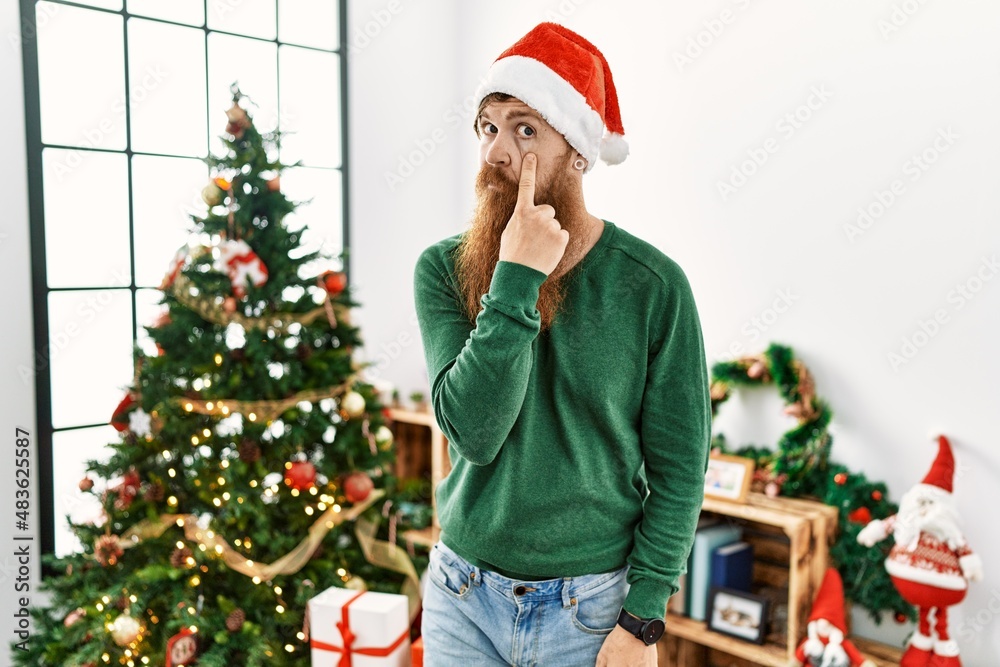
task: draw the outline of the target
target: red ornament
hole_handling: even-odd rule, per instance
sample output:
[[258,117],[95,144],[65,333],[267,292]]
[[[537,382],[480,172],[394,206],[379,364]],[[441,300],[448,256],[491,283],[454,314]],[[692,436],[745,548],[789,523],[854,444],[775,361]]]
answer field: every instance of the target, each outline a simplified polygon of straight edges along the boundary
[[329,271],[322,274],[323,284],[326,290],[333,296],[340,294],[346,286],[347,281],[346,276],[343,272],[337,272]]
[[294,489],[301,491],[307,490],[315,485],[316,472],[315,467],[311,462],[305,461],[296,461],[285,464],[286,470],[284,480],[285,484]]
[[135,403],[133,395],[129,392],[115,409],[110,420],[110,424],[119,432],[124,432],[130,429],[126,415]]
[[355,472],[348,476],[344,482],[343,487],[346,499],[352,503],[363,502],[374,488],[374,483],[368,475],[362,472]]
[[881,501],[883,497],[882,491],[876,490],[872,492],[871,496],[873,500],[877,501]]
[[835,483],[839,485],[844,485],[849,477],[844,473],[837,473],[834,478]]
[[85,476],[79,483],[79,487],[81,491],[85,492],[90,490],[94,487],[94,482],[90,478]]
[[280,190],[280,176],[275,176],[274,178],[267,181],[267,189],[272,192],[276,192]]
[[236,299],[230,296],[225,298],[223,305],[224,311],[229,314],[233,314],[236,310],[237,306]]
[[868,525],[872,518],[870,510],[866,507],[862,506],[851,512],[848,516],[850,522]]
[[907,616],[903,613],[898,611],[895,615],[895,621],[900,624],[901,624],[907,621]]

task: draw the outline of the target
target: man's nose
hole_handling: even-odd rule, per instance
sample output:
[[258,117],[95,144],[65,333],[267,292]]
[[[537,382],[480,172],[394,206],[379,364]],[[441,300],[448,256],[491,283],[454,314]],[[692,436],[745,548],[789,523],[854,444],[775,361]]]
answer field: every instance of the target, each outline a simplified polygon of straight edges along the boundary
[[491,143],[486,154],[486,162],[494,166],[510,166],[512,161],[511,145],[509,140],[502,134],[498,134]]

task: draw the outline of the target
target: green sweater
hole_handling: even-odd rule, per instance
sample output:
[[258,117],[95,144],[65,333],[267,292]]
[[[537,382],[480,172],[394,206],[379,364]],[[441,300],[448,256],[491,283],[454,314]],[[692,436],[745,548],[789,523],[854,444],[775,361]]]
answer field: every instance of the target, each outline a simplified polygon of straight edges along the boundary
[[708,374],[699,318],[689,283],[678,265],[653,246],[607,221],[600,240],[570,272],[563,309],[550,330],[543,334],[536,299],[547,274],[522,264],[499,260],[474,327],[461,310],[452,254],[461,235],[457,234],[424,249],[415,266],[415,304],[427,362],[434,416],[447,438],[452,471],[435,489],[442,541],[473,565],[517,579],[534,580],[607,572],[630,564],[625,610],[641,618],[664,617],[666,604],[686,566],[702,501],[710,437]]

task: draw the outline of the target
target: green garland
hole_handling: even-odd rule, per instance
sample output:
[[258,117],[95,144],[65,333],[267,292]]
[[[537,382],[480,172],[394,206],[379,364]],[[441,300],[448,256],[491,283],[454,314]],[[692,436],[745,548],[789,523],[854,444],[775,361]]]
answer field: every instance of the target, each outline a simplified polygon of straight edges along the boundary
[[790,348],[772,343],[764,353],[715,364],[712,368],[711,403],[713,418],[717,413],[718,407],[731,397],[734,387],[759,387],[775,385],[785,403],[785,413],[796,418],[799,423],[779,438],[776,448],[746,445],[731,449],[722,433],[713,436],[713,449],[720,452],[750,458],[757,464],[752,488],[773,495],[810,498],[839,508],[839,529],[836,541],[831,547],[830,556],[843,578],[846,598],[865,608],[876,623],[880,623],[884,612],[893,612],[895,621],[916,620],[914,609],[899,596],[882,564],[893,541],[887,539],[881,548],[868,548],[858,544],[856,535],[871,519],[883,519],[897,512],[898,506],[888,501],[885,483],[868,481],[862,473],[853,472],[829,459],[833,438],[828,429],[832,415],[829,405],[816,395],[813,378],[803,363],[796,359]]

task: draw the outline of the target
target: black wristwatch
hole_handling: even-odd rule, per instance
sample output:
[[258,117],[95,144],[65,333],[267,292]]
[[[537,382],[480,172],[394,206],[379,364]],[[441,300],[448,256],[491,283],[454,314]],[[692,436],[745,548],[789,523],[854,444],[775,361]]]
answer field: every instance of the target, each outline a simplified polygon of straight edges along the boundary
[[661,637],[665,629],[664,620],[655,618],[647,619],[640,619],[630,614],[623,609],[620,612],[617,623],[632,634],[643,641],[647,645],[655,644]]

